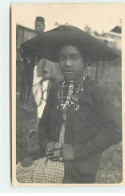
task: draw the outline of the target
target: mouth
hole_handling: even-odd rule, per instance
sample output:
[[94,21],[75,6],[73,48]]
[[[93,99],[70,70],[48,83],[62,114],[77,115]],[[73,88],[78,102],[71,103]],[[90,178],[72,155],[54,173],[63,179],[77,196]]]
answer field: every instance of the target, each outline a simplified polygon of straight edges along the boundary
[[73,71],[69,70],[64,70],[63,73],[68,74],[73,74]]

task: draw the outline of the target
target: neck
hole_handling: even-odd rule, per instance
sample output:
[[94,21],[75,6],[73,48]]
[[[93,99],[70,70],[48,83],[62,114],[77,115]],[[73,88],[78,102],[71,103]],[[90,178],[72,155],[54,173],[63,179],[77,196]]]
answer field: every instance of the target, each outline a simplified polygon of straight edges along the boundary
[[85,73],[85,71],[83,71],[82,74],[77,75],[77,76],[72,79],[70,79],[68,80],[67,78],[66,83],[70,83],[72,80],[74,84],[77,84],[81,82],[84,78],[85,76],[86,78]]

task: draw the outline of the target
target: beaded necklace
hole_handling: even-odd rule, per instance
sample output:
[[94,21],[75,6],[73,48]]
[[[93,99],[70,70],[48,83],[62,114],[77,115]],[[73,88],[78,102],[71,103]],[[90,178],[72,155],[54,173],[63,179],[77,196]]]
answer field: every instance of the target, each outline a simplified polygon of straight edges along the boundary
[[72,105],[74,106],[74,110],[77,111],[79,108],[79,103],[78,94],[80,91],[84,91],[83,85],[83,81],[86,79],[86,75],[84,75],[81,82],[79,82],[81,83],[76,85],[78,86],[75,90],[74,85],[74,80],[71,80],[69,81],[68,90],[67,96],[64,96],[64,88],[65,90],[67,86],[65,80],[62,84],[62,85],[59,86],[58,91],[57,99],[58,99],[57,109],[59,109],[63,111],[65,111]]

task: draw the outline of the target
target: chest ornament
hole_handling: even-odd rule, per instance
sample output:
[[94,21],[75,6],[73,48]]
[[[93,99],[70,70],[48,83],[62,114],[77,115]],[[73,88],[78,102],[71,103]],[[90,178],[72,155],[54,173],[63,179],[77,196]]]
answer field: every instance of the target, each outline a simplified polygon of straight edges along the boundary
[[74,109],[76,112],[79,108],[79,101],[78,94],[83,91],[84,91],[83,84],[84,79],[85,81],[85,76],[80,83],[75,87],[74,85],[74,81],[72,80],[69,81],[69,84],[66,84],[65,80],[61,85],[58,86],[57,98],[58,100],[57,109],[59,109],[63,111],[64,111],[68,110],[72,105]]

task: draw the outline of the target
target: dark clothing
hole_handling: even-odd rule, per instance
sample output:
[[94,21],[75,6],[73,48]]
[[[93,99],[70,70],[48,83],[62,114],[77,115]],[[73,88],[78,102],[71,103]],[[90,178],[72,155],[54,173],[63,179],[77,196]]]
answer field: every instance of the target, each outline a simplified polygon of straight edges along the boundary
[[[87,80],[84,84],[84,91],[78,94],[80,108],[76,112],[72,105],[68,108],[67,113],[66,125],[65,136],[65,144],[70,144],[73,146],[74,160],[64,162],[65,174],[64,179],[64,183],[94,183],[96,175],[100,162],[102,152],[111,146],[118,143],[121,139],[121,135],[119,131],[119,127],[115,115],[115,108],[110,94],[107,87],[104,86],[93,80]],[[47,143],[54,141],[58,141],[59,137],[60,130],[63,118],[61,110],[57,109],[57,98],[58,84],[52,88],[50,92],[46,106],[44,110],[43,116],[39,124],[39,132],[40,148],[44,154]]]

